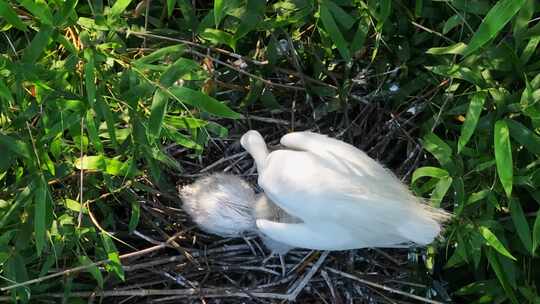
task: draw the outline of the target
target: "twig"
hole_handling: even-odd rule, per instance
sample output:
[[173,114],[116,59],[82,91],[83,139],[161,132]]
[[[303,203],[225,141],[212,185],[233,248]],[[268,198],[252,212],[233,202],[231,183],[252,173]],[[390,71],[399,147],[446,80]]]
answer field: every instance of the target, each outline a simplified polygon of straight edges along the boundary
[[357,281],[368,286],[384,290],[393,293],[397,294],[413,299],[426,303],[435,304],[445,304],[441,302],[412,294],[405,292],[383,285],[378,284],[364,279],[359,278],[355,276],[338,270],[330,267],[325,267],[325,269],[333,273],[349,279]]
[[[305,287],[309,282],[312,277],[313,277],[320,267],[325,260],[329,253],[329,251],[324,251],[321,255],[318,260],[313,266],[304,276],[299,282],[299,284],[295,287],[291,287],[288,292],[290,301],[295,301],[298,295]],[[291,291],[292,288],[292,293]]]

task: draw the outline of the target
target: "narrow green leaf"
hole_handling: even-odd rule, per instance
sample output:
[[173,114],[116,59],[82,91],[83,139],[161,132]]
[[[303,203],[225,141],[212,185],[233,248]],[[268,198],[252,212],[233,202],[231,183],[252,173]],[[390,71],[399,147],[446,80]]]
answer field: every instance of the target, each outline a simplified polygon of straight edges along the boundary
[[21,156],[28,159],[32,159],[33,157],[32,155],[30,146],[26,143],[20,140],[17,140],[9,136],[0,133],[0,147],[2,147],[4,151],[8,150]]
[[538,210],[536,216],[536,217],[533,228],[533,253],[535,253],[538,248],[538,247],[540,244],[540,210]]
[[176,5],[176,0],[167,0],[167,13],[168,17],[171,17],[173,10],[174,12],[175,3]]
[[427,50],[426,53],[434,55],[453,54],[462,54],[463,52],[467,47],[467,45],[462,42],[458,42],[458,43],[449,46],[443,47],[434,47]]
[[423,144],[424,148],[432,154],[439,162],[444,168],[451,164],[452,150],[450,146],[439,137],[433,133],[428,133],[423,139]]
[[133,62],[134,65],[141,64],[149,64],[164,58],[167,56],[172,55],[181,56],[184,52],[186,47],[182,44],[176,44],[178,45],[174,45],[166,47],[161,48],[137,60]]
[[53,15],[50,8],[44,0],[18,0],[23,6],[35,16],[40,23],[51,26],[53,23]]
[[487,96],[487,93],[482,91],[476,91],[472,96],[467,112],[465,121],[461,129],[461,134],[458,141],[458,153],[462,152],[461,151],[466,145],[472,136],[476,128],[485,100]]
[[29,45],[25,49],[23,55],[23,60],[27,63],[35,63],[39,58],[48,44],[50,40],[51,36],[53,32],[53,27],[42,26],[34,37]]
[[164,117],[167,109],[168,99],[167,95],[161,90],[157,89],[154,94],[150,114],[148,132],[151,137],[155,139],[159,137],[161,130],[163,122]]
[[421,167],[415,170],[412,176],[411,184],[412,183],[413,185],[417,179],[424,177],[428,177],[441,178],[449,176],[448,172],[445,170],[440,168],[434,167],[424,166],[426,167]]
[[525,2],[525,0],[499,0],[490,10],[473,36],[467,48],[462,55],[467,56],[474,52],[483,46],[496,36],[518,11]]
[[134,231],[137,226],[139,222],[140,216],[140,203],[136,201],[133,201],[131,204],[131,214],[128,226],[128,229],[130,233]]
[[493,248],[498,252],[503,255],[515,261],[517,260],[504,246],[499,240],[496,236],[496,235],[492,233],[490,229],[484,226],[480,226],[479,229],[480,234],[482,235],[487,242],[487,244]]
[[442,33],[445,35],[454,28],[459,25],[463,23],[463,17],[457,14],[449,18],[448,18],[443,27],[443,29]]
[[189,104],[211,114],[226,118],[237,119],[243,117],[239,113],[232,111],[228,106],[221,102],[201,92],[190,89],[186,87],[174,87],[170,89],[170,93],[178,100],[181,102]]
[[329,9],[323,1],[320,6],[320,18],[325,29],[328,34],[332,40],[335,44],[339,52],[343,59],[348,60],[352,59],[348,48],[348,44],[338,27]]
[[92,49],[86,48],[84,51],[84,57],[86,61],[84,68],[85,83],[87,99],[90,106],[93,107],[96,97],[95,71],[94,54]]
[[339,6],[333,1],[324,1],[324,3],[328,8],[334,17],[334,18],[343,28],[347,30],[351,29],[355,22],[355,19],[348,14],[344,9]]
[[539,156],[540,156],[540,136],[536,135],[529,129],[519,122],[510,119],[506,119],[505,121],[509,128],[510,136],[520,144],[524,146],[529,151]]
[[83,206],[81,206],[80,202],[67,198],[64,201],[64,203],[65,207],[78,213],[81,212],[84,214],[88,214],[88,210]]
[[133,0],[116,0],[113,6],[110,11],[111,15],[114,16],[118,16],[124,12],[131,2]]
[[227,0],[214,0],[214,14],[215,26],[218,27],[221,21],[225,14],[225,4]]
[[5,0],[0,0],[0,16],[1,16],[10,24],[14,26],[18,29],[24,31],[27,29],[27,25],[23,23],[18,16],[18,15]]
[[434,190],[432,191],[431,198],[430,200],[432,205],[436,207],[439,207],[442,200],[448,191],[453,182],[453,178],[449,176],[440,179],[435,186]]
[[206,28],[201,34],[200,32],[200,37],[201,37],[209,41],[214,44],[218,45],[222,44],[227,45],[233,49],[237,48],[236,47],[236,40],[234,36],[227,32],[217,29]]
[[161,76],[160,81],[164,87],[169,87],[174,84],[174,82],[180,79],[187,74],[193,71],[199,70],[201,69],[200,65],[196,62],[192,60],[184,58],[180,58],[166,69]]
[[100,270],[99,269],[96,265],[92,265],[92,260],[88,257],[84,255],[78,255],[79,262],[82,266],[89,266],[85,268],[85,269],[96,281],[97,282],[99,287],[103,289],[103,286],[104,280]]
[[119,256],[118,250],[116,248],[113,241],[105,232],[101,232],[100,235],[102,239],[102,243],[107,254],[108,259],[110,260],[106,267],[107,270],[116,274],[122,281],[125,280],[124,270],[123,270]]
[[509,297],[513,304],[517,304],[519,303],[516,298],[513,289],[501,264],[497,255],[495,255],[493,251],[489,250],[486,253],[488,261],[496,275],[498,279],[506,293]]
[[512,219],[518,235],[527,250],[533,253],[533,247],[530,228],[521,206],[521,203],[516,199],[510,199],[509,204]]
[[39,178],[39,182],[36,183],[35,195],[34,200],[35,207],[34,214],[34,230],[36,245],[37,253],[40,257],[45,245],[46,235],[46,218],[47,216],[46,211],[47,190],[48,186],[42,178]]
[[[9,88],[8,88],[4,82],[0,79],[0,99],[5,99],[5,100],[13,102],[14,99],[13,98]],[[0,0],[1,1],[3,0]]]
[[494,134],[494,139],[495,157],[497,170],[499,178],[507,196],[510,197],[512,192],[513,178],[513,169],[512,154],[511,145],[509,137],[509,130],[507,125],[504,120],[500,120],[495,123]]

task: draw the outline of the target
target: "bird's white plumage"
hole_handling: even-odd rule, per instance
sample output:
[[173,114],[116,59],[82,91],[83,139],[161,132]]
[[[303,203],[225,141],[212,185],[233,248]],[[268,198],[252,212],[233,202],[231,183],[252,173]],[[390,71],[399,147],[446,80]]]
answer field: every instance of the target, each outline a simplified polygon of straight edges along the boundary
[[415,196],[388,170],[360,150],[353,146],[317,133],[307,132],[293,132],[282,137],[281,144],[286,148],[268,153],[262,136],[257,131],[249,131],[241,138],[241,144],[254,157],[259,174],[258,184],[264,189],[267,196],[289,214],[302,220],[302,223],[288,223],[257,220],[257,227],[268,236],[292,246],[325,250],[338,250],[369,247],[400,247],[411,242],[422,245],[430,243],[441,232],[441,222],[448,218],[448,214],[441,210],[428,206]]

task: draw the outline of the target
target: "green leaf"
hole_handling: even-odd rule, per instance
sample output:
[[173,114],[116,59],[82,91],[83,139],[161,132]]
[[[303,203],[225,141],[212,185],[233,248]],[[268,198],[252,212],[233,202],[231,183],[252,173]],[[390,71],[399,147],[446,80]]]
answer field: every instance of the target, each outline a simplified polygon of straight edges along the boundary
[[343,28],[347,30],[351,29],[355,22],[355,19],[348,14],[345,10],[332,1],[324,1],[324,5],[326,5],[331,12],[334,17],[334,18]]
[[445,35],[450,31],[457,26],[461,24],[463,24],[463,17],[458,14],[456,14],[449,18],[448,18],[443,27],[443,29],[442,33]]
[[136,201],[133,201],[131,204],[131,214],[129,222],[128,227],[129,232],[132,233],[138,225],[140,217],[140,203]]
[[20,140],[17,140],[9,136],[1,134],[0,132],[0,147],[2,147],[4,151],[8,150],[21,156],[28,159],[33,159],[30,146],[26,143]]
[[88,257],[84,255],[77,255],[79,262],[82,266],[87,266],[85,269],[96,281],[97,282],[99,287],[103,288],[104,279],[99,269],[96,265],[89,266],[87,265],[91,265],[93,263],[91,259]]
[[505,121],[509,128],[510,136],[520,144],[524,146],[530,152],[540,156],[540,136],[536,135],[529,129],[522,124],[514,120],[506,119]]
[[463,54],[464,56],[468,56],[483,46],[498,34],[519,10],[526,1],[524,0],[499,0],[490,10],[475,33]]
[[467,48],[467,45],[462,42],[458,42],[458,43],[449,46],[443,47],[434,47],[427,50],[426,53],[435,55],[452,54],[462,54],[465,49]]
[[533,247],[530,228],[521,206],[521,203],[516,199],[510,199],[509,204],[511,216],[518,235],[527,250],[533,254]]
[[235,112],[223,103],[201,92],[190,89],[186,87],[174,87],[170,89],[170,92],[178,101],[189,104],[211,114],[226,118],[237,119],[242,117],[239,113]]
[[48,187],[46,182],[40,177],[37,183],[34,195],[35,210],[34,211],[34,229],[36,245],[37,253],[40,257],[45,245],[46,235],[46,221],[47,213],[46,215],[47,195]]
[[[13,102],[14,99],[13,98],[11,94],[10,90],[2,80],[0,78],[0,99],[5,99],[5,100]],[[1,111],[1,107],[0,109]]]
[[101,232],[100,235],[102,239],[102,243],[106,252],[107,252],[107,258],[111,261],[107,264],[106,269],[111,272],[115,273],[123,282],[125,279],[124,271],[121,264],[118,251],[112,240],[105,232]]
[[533,253],[537,251],[539,244],[540,246],[540,210],[538,210],[536,216],[536,217],[533,228]]
[[23,6],[35,16],[40,23],[51,26],[53,23],[53,15],[47,3],[43,0],[18,0]]
[[170,17],[171,17],[173,11],[176,3],[176,0],[167,0],[167,16]]
[[75,160],[74,165],[77,169],[82,170],[80,169],[103,172],[115,176],[130,177],[135,176],[140,174],[132,160],[130,160],[123,162],[115,158],[108,158],[102,155],[96,156],[84,156]]
[[154,94],[150,114],[148,132],[151,138],[157,139],[160,134],[163,122],[164,117],[167,109],[168,99],[167,95],[161,90],[157,89]]
[[461,129],[461,134],[458,141],[458,153],[460,153],[463,148],[468,142],[472,136],[476,128],[485,100],[487,96],[487,93],[482,91],[476,91],[472,96],[471,101],[468,108],[465,121]]
[[236,40],[234,36],[229,33],[226,32],[218,29],[213,29],[207,28],[201,33],[200,34],[201,37],[209,41],[214,44],[218,45],[223,44],[227,45],[233,49],[237,48],[236,47]]
[[517,260],[504,246],[495,235],[495,234],[492,233],[490,229],[484,226],[481,226],[478,228],[480,233],[484,238],[487,242],[487,244],[493,248],[498,252],[504,256],[505,256],[515,261],[517,261]]
[[27,25],[23,23],[18,16],[18,15],[5,0],[0,0],[0,16],[1,16],[10,24],[14,26],[18,29],[24,31],[27,29]]
[[494,254],[490,249],[485,253],[491,266],[503,288],[507,294],[510,298],[513,304],[517,304],[519,303],[515,297],[513,289],[505,272],[502,267],[500,262],[498,256]]
[[507,125],[504,120],[500,120],[495,123],[494,134],[494,144],[496,165],[499,178],[507,196],[510,197],[512,192],[513,178],[513,169],[512,154],[511,145],[509,137],[509,130]]
[[423,139],[423,144],[424,148],[432,154],[439,162],[443,167],[447,167],[451,165],[452,159],[451,160],[452,154],[452,150],[450,146],[439,137],[433,133],[428,133]]
[[161,48],[133,62],[134,65],[145,64],[149,64],[164,58],[169,55],[173,55],[180,56],[184,53],[186,47],[182,44],[178,44],[176,45],[169,46],[167,47]]
[[218,27],[222,19],[225,15],[225,9],[226,5],[225,4],[227,0],[214,0],[214,18],[216,27]]
[[434,167],[424,166],[426,167],[421,167],[415,170],[412,176],[412,178],[411,183],[414,184],[416,180],[417,180],[422,177],[426,177],[443,178],[449,176],[448,172],[445,170],[440,168]]
[[29,45],[25,49],[23,55],[23,60],[27,63],[35,63],[39,58],[43,52],[45,48],[49,43],[51,36],[53,32],[53,28],[45,26],[42,26],[34,37]]
[[323,2],[320,6],[320,18],[324,27],[330,38],[335,44],[342,58],[348,61],[352,58],[351,57],[348,47],[348,44],[338,27],[329,9],[325,3],[327,2]]
[[84,214],[88,214],[88,210],[83,206],[81,206],[80,202],[67,198],[64,201],[64,203],[65,207],[78,213],[81,212]]
[[435,186],[434,190],[432,191],[431,198],[430,200],[432,205],[436,207],[439,207],[442,200],[448,191],[453,182],[453,178],[449,176],[440,179]]
[[86,61],[84,68],[85,83],[88,103],[89,103],[90,107],[93,107],[96,97],[95,71],[94,54],[92,49],[88,48],[84,50],[84,57]]
[[192,60],[184,58],[180,58],[166,69],[161,76],[160,81],[164,87],[169,87],[174,84],[174,82],[180,79],[187,74],[193,71],[200,70],[200,65],[196,62]]
[[111,15],[114,16],[118,16],[124,12],[131,2],[133,0],[116,0],[113,6],[110,11]]

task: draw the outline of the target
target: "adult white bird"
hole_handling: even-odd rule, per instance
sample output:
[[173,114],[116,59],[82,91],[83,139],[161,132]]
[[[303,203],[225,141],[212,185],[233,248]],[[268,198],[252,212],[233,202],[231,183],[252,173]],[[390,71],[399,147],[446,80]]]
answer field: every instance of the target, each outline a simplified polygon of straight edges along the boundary
[[321,250],[342,250],[369,247],[403,247],[415,244],[424,245],[431,243],[441,232],[441,224],[449,218],[449,214],[442,210],[427,205],[419,198],[415,197],[395,175],[362,151],[349,144],[320,134],[309,132],[298,132],[290,133],[282,137],[280,143],[285,148],[269,153],[263,137],[256,131],[251,130],[242,136],[241,144],[255,160],[259,176],[258,183],[270,200],[291,216],[300,219],[295,222],[287,222],[265,218],[256,219],[255,224],[259,231],[271,238],[289,246]]

